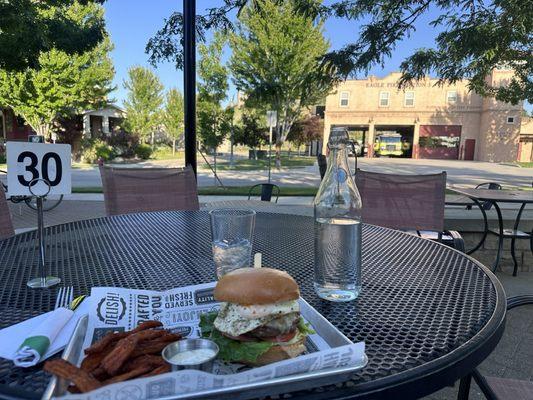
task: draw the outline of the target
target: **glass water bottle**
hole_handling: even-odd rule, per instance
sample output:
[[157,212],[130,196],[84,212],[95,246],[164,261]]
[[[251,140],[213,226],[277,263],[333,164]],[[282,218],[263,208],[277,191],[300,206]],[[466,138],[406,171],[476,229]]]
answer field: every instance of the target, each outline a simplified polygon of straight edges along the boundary
[[360,195],[350,172],[348,161],[347,147],[349,140],[347,128],[331,128],[328,144],[329,152],[327,170],[314,200],[315,260],[315,276],[314,285],[317,295],[324,299],[337,302],[341,302],[353,300],[359,295],[361,288],[361,257],[362,235],[361,212],[362,205]]

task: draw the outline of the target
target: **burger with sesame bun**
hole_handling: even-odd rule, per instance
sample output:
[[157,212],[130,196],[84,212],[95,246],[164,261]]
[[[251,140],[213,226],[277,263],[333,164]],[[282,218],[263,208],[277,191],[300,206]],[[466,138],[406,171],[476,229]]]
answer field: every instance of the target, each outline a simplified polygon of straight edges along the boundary
[[300,315],[300,310],[298,300],[300,295],[298,285],[292,277],[285,272],[269,268],[242,268],[233,271],[222,277],[215,287],[214,296],[220,303],[220,311],[202,315],[200,326],[203,336],[215,341],[219,345],[220,351],[219,356],[225,361],[242,363],[250,365],[263,365],[298,356],[305,351],[305,341],[307,334],[314,333],[304,322]]

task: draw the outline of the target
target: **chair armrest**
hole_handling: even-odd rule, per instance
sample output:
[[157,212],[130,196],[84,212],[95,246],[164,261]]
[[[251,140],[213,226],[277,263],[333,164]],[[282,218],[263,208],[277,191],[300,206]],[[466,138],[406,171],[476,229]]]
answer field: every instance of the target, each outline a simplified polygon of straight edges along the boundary
[[519,306],[528,305],[529,305],[533,304],[533,294],[531,295],[521,295],[507,298],[507,310],[509,310]]
[[465,245],[464,240],[458,231],[447,231],[446,233],[450,236],[452,237],[453,243],[453,248],[462,252],[465,252]]

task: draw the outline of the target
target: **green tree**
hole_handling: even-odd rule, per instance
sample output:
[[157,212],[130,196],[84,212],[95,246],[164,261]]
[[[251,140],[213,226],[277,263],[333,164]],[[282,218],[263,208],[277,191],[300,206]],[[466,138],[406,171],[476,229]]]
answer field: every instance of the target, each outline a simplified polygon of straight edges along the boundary
[[79,55],[93,49],[106,37],[103,9],[99,4],[104,1],[78,0],[10,0],[0,2],[0,68],[9,71],[22,71],[28,68],[38,69],[40,65],[40,57],[42,53],[56,49],[69,55]]
[[172,88],[167,93],[165,107],[162,117],[162,121],[166,132],[172,139],[173,143],[173,154],[175,154],[176,144],[177,140],[181,143],[184,131],[184,101],[183,96],[178,89]]
[[41,53],[38,59],[38,69],[29,68],[20,72],[9,72],[5,70],[0,70],[0,105],[7,106],[13,109],[16,114],[24,118],[29,125],[39,134],[49,138],[55,121],[61,117],[67,117],[88,108],[94,108],[99,107],[107,102],[107,95],[113,90],[112,81],[114,74],[113,64],[108,54],[112,47],[110,41],[107,39],[94,49],[79,55],[70,55],[62,51],[54,49],[50,51]]
[[221,144],[231,129],[231,125],[233,117],[233,109],[230,107],[224,108],[222,102],[227,99],[228,81],[228,72],[226,67],[222,62],[222,53],[226,40],[221,34],[215,34],[212,42],[208,45],[200,45],[198,50],[200,55],[198,74],[200,80],[198,84],[198,132],[202,143],[205,147],[215,149]]
[[268,137],[268,129],[265,124],[265,117],[255,110],[249,109],[244,109],[242,112],[239,123],[234,128],[234,143],[250,147],[255,152],[257,148],[267,143]]
[[324,39],[322,22],[300,14],[292,1],[279,3],[273,0],[256,0],[253,5],[243,10],[240,18],[241,22],[238,33],[231,35],[231,45],[233,52],[230,65],[237,88],[245,93],[246,99],[245,104],[249,106],[275,110],[278,116],[276,144],[276,162],[279,168],[281,147],[287,138],[293,124],[300,116],[304,109],[319,102],[331,91],[333,82],[321,66],[318,58],[328,50],[330,44]]
[[147,68],[139,66],[134,66],[128,70],[128,80],[124,81],[123,86],[128,91],[126,99],[124,103],[127,116],[125,122],[126,129],[133,133],[138,134],[142,141],[146,141],[150,136],[152,147],[154,144],[154,134],[161,122],[161,107],[163,103],[163,86],[158,77],[153,71]]
[[[525,99],[533,104],[533,13],[530,0],[491,0],[483,1],[461,0],[383,0],[379,1],[359,0],[335,0],[324,4],[318,0],[292,0],[300,13],[315,18],[341,18],[350,20],[359,31],[350,42],[340,49],[323,54],[322,61],[331,66],[330,73],[340,79],[360,73],[366,73],[375,65],[383,65],[401,41],[408,39],[430,10],[438,16],[429,22],[430,29],[440,30],[434,47],[417,50],[406,58],[401,67],[403,75],[399,82],[400,87],[409,85],[429,73],[435,73],[445,83],[465,79],[469,80],[469,88],[485,96],[494,96],[499,100],[515,104]],[[183,60],[181,45],[183,34],[181,27],[182,13],[174,13],[166,22],[164,27],[151,39],[147,46],[152,62],[171,60],[181,67]],[[197,24],[200,40],[209,29],[231,30],[235,27],[230,15],[241,12],[257,0],[225,0],[222,5],[209,9],[208,14],[197,16]],[[492,86],[484,79],[491,70],[502,66],[511,68],[516,75],[506,86]],[[280,4],[286,0],[277,0]]]
[[308,115],[295,122],[295,123],[288,136],[287,140],[293,143],[297,146],[299,152],[302,145],[309,143],[314,140],[319,140],[322,138],[324,127],[324,123],[322,119],[317,115]]

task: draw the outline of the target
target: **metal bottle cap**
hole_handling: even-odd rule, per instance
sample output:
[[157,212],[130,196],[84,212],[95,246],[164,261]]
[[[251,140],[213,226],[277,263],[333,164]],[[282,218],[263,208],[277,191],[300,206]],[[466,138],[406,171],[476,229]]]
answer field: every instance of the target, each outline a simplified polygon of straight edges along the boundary
[[331,128],[329,137],[328,142],[328,146],[331,147],[335,147],[341,145],[345,145],[348,143],[349,139],[348,131],[346,127],[333,127],[335,128]]

